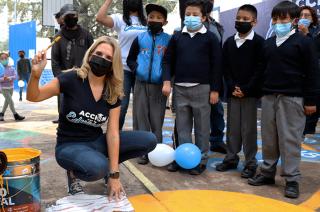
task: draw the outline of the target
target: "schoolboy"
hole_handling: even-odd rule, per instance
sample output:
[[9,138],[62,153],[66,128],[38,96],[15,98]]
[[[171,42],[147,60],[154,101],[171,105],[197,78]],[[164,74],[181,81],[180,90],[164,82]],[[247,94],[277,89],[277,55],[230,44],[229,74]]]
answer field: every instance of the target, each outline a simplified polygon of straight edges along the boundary
[[244,168],[241,174],[242,178],[249,178],[254,176],[257,168],[257,161],[255,157],[257,152],[257,102],[259,95],[258,77],[261,60],[262,50],[264,39],[254,32],[253,28],[257,23],[257,9],[252,5],[246,4],[239,8],[236,16],[235,27],[237,31],[235,35],[228,38],[223,47],[223,67],[224,77],[228,86],[228,99],[227,138],[227,154],[223,162],[216,166],[216,171],[225,171],[238,168],[239,158],[238,154],[242,148],[245,156]]
[[[194,124],[195,136],[195,144],[199,147],[203,154],[204,158],[209,148],[210,120],[210,104],[217,104],[219,97],[219,89],[221,85],[221,47],[215,35],[207,30],[203,24],[206,19],[206,13],[203,1],[197,0],[191,0],[186,3],[185,17],[184,22],[185,27],[171,38],[167,52],[164,58],[164,81],[163,92],[166,96],[170,94],[171,87],[170,83],[171,77],[174,77],[174,83],[173,90],[175,97],[174,101],[176,113],[176,122],[177,132],[179,140],[179,144],[188,143],[192,143],[192,129]],[[196,175],[201,174],[205,169],[206,160],[203,160],[198,166],[190,170],[189,174]],[[179,167],[174,162],[171,166]]]
[[[130,49],[127,59],[127,63],[131,70],[135,70],[136,78],[133,100],[133,129],[136,130],[152,131],[156,136],[158,140],[158,143],[162,143],[162,128],[165,115],[166,103],[167,97],[162,94],[162,87],[163,83],[162,74],[162,60],[170,39],[170,35],[164,33],[162,28],[167,22],[167,10],[162,6],[154,4],[148,4],[146,7],[148,31],[140,34],[138,36],[134,41]],[[138,159],[138,164],[148,164],[148,157],[145,155]]]
[[301,139],[305,124],[305,115],[313,114],[316,110],[315,103],[319,88],[318,62],[312,40],[296,31],[296,26],[299,15],[299,7],[295,4],[289,1],[283,1],[276,5],[272,11],[272,22],[274,31],[276,35],[270,38],[265,42],[264,53],[265,68],[263,72],[262,103],[262,116],[261,120],[262,130],[262,146],[263,162],[261,166],[260,173],[256,176],[247,180],[250,185],[258,186],[271,184],[275,184],[275,178],[278,160],[281,156],[281,176],[285,178],[286,183],[284,195],[289,198],[295,198],[299,197],[299,181],[301,176],[299,168],[301,157]]

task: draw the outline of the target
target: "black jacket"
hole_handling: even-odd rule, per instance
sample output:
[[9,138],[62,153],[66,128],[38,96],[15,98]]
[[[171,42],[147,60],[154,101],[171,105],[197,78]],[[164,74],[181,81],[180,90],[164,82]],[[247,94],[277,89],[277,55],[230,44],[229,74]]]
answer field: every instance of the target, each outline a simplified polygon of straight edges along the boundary
[[18,60],[17,65],[17,70],[19,78],[19,79],[23,77],[23,74],[30,73],[31,73],[31,64],[30,60],[25,58],[22,58]]
[[78,25],[78,30],[68,30],[63,26],[60,31],[54,37],[61,36],[61,38],[58,42],[53,45],[51,53],[52,65],[52,70],[55,77],[61,73],[61,71],[73,68],[74,67],[81,67],[83,58],[86,52],[93,42],[93,37],[89,32]]

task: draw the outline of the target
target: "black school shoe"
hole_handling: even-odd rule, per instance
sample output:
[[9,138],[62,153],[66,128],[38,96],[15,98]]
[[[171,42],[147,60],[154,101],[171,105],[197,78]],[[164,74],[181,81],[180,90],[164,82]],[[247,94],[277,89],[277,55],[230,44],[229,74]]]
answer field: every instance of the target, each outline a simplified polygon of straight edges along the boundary
[[147,155],[142,155],[144,156],[140,156],[137,161],[138,164],[144,165],[148,164],[149,160]]
[[189,170],[189,174],[192,175],[199,175],[203,173],[206,169],[206,165],[204,164],[200,164],[194,168]]
[[246,167],[242,170],[241,175],[241,177],[244,178],[250,178],[254,177],[254,176],[256,172],[256,167],[252,167],[248,168],[250,167]]
[[180,167],[175,161],[173,162],[172,163],[168,165],[167,170],[170,172],[175,172],[179,170]]
[[274,178],[270,178],[263,176],[265,175],[259,174],[254,177],[248,179],[248,184],[254,186],[270,185],[275,184],[275,180]]
[[293,182],[286,182],[285,190],[284,195],[285,197],[292,198],[298,198],[299,196],[299,183],[295,181],[291,181]]
[[223,162],[216,165],[216,170],[222,172],[223,172],[233,169],[237,169],[238,164],[225,162]]

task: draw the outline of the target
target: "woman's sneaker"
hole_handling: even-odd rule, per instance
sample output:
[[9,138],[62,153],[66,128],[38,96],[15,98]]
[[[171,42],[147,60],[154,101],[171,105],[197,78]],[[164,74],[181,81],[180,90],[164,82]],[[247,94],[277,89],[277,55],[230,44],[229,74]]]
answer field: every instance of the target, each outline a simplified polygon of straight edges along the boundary
[[71,175],[71,171],[67,171],[68,185],[68,192],[70,195],[83,194],[84,194],[83,188],[80,183],[80,180],[74,177],[72,173]]

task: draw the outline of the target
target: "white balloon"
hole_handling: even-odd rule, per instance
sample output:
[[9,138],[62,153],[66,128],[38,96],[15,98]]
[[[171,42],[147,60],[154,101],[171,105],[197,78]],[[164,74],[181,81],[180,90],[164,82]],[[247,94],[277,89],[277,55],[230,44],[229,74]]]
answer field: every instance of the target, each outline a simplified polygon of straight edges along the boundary
[[18,83],[19,88],[20,87],[24,87],[25,86],[25,82],[23,80],[19,80]]
[[170,146],[166,144],[157,144],[156,148],[151,152],[148,155],[149,160],[153,166],[162,167],[167,165],[173,162],[175,153],[174,149]]

